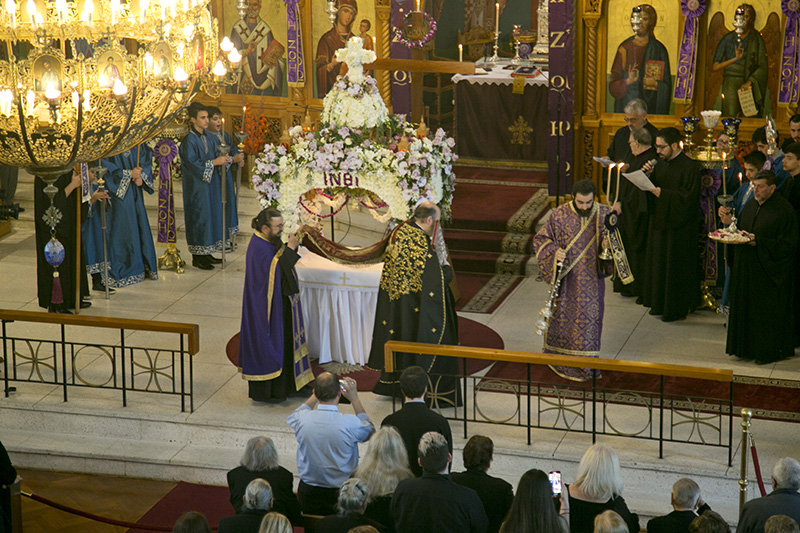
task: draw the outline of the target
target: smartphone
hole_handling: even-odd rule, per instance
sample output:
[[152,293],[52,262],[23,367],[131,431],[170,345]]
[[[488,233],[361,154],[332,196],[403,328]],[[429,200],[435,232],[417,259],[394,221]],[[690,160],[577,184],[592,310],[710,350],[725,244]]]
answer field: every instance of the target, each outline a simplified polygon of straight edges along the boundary
[[562,491],[562,484],[561,475],[560,471],[551,471],[548,476],[551,484],[552,490],[554,495],[560,495]]
[[341,380],[340,378],[339,383],[339,385],[342,392],[346,392],[346,384],[345,380]]

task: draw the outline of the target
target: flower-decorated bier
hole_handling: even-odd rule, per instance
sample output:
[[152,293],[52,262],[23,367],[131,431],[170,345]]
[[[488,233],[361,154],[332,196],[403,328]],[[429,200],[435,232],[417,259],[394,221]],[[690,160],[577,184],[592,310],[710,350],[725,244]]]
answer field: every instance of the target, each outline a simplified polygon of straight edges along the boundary
[[709,238],[715,241],[730,244],[746,244],[753,240],[754,236],[753,234],[742,230],[733,230],[729,227],[725,227],[716,230],[708,234]]
[[280,144],[267,144],[256,160],[252,175],[252,182],[263,207],[274,207],[282,212],[286,233],[291,233],[306,225],[321,230],[323,220],[333,215],[351,201],[357,201],[381,222],[408,220],[417,205],[425,200],[438,204],[444,217],[449,217],[454,187],[453,163],[458,159],[453,150],[455,142],[440,128],[430,137],[423,126],[417,129],[402,117],[389,115],[372,77],[363,75],[361,64],[370,61],[370,56],[361,47],[361,39],[353,36],[348,43],[348,47],[337,51],[337,57],[348,63],[348,74],[339,78],[323,102],[322,127],[318,130],[296,126],[288,131],[288,142]]

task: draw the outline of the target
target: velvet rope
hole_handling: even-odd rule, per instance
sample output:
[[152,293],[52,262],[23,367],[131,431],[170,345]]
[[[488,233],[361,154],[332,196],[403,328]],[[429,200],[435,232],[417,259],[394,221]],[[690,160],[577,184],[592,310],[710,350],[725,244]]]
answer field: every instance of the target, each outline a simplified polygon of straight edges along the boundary
[[[156,531],[164,531],[168,532],[172,531],[173,527],[169,526],[142,525],[124,521],[108,518],[84,511],[79,510],[53,501],[35,494],[22,492],[22,495],[53,508],[78,516],[98,522],[104,523],[115,526],[141,530]],[[212,530],[217,530],[219,526],[212,526]]]
[[754,440],[753,440],[751,435],[749,438],[750,442],[750,447],[755,473],[761,496],[762,497],[766,496],[766,491],[760,467],[757,451]]

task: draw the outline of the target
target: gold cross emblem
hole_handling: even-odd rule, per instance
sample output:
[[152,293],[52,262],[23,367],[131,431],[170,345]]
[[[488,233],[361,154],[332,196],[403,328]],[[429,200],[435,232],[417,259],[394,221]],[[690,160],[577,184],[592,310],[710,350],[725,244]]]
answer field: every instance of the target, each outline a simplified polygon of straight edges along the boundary
[[392,329],[389,330],[390,335],[393,335],[394,334],[394,330]]
[[533,129],[524,118],[520,115],[514,123],[508,129],[512,135],[511,144],[526,145],[532,144],[530,136],[533,131]]
[[429,294],[431,298],[432,297],[433,299],[434,295],[434,292],[430,292]]

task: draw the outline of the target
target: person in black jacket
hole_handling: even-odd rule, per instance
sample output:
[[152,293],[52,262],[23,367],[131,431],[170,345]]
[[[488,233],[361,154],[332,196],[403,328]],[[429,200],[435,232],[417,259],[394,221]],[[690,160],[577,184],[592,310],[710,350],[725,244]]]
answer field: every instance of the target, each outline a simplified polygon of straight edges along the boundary
[[230,501],[237,514],[243,512],[243,498],[247,487],[254,479],[261,478],[268,482],[272,488],[273,502],[273,510],[288,517],[293,524],[300,524],[300,507],[293,490],[293,473],[278,465],[278,454],[272,439],[266,436],[258,436],[249,440],[239,466],[233,469],[227,473],[227,480],[230,492]]
[[488,524],[488,520],[481,501],[476,492],[453,482],[447,472],[452,456],[447,450],[447,442],[441,434],[434,432],[428,432],[421,437],[418,449],[419,461],[424,471],[422,478],[407,479],[400,482],[395,491],[391,503],[391,511],[397,533],[485,533]]
[[651,519],[647,525],[647,533],[688,533],[691,522],[698,516],[710,508],[702,499],[699,486],[690,478],[681,478],[673,485],[671,493],[671,504],[674,510],[669,514]]
[[248,484],[243,499],[244,504],[242,512],[238,514],[222,518],[219,523],[218,529],[218,533],[258,533],[263,518],[271,509],[273,502],[272,490],[270,484],[264,480],[259,478],[252,481]]
[[11,532],[11,508],[10,491],[9,486],[13,484],[17,477],[17,473],[11,462],[7,452],[1,441],[0,444],[0,532],[5,531]]
[[455,483],[475,490],[482,502],[489,521],[487,533],[496,533],[509,510],[513,500],[513,487],[506,481],[487,474],[493,455],[493,441],[486,436],[476,435],[469,439],[463,451],[463,460],[466,471],[452,474],[452,479]]
[[737,533],[763,533],[766,521],[773,515],[786,515],[800,523],[800,473],[800,463],[793,458],[785,457],[778,460],[772,471],[772,485],[773,491],[763,497],[748,501],[743,508],[739,518]]
[[425,402],[429,379],[425,370],[419,366],[410,366],[403,371],[399,379],[400,387],[405,399],[403,406],[400,410],[387,416],[381,423],[381,427],[390,426],[397,428],[404,442],[408,454],[410,470],[418,477],[422,475],[422,468],[419,464],[417,449],[421,436],[430,431],[434,431],[444,436],[448,445],[448,451],[452,455],[453,445],[452,433],[449,424],[445,418],[428,407]]

